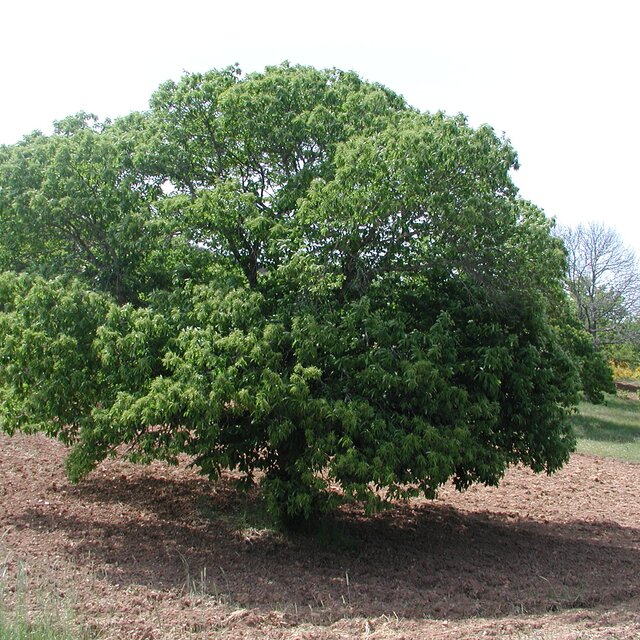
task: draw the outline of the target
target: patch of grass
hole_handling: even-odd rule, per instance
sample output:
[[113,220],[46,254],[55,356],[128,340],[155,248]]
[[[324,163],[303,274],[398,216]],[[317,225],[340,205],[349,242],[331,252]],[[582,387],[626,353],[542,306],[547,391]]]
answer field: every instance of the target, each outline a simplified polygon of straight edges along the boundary
[[29,583],[26,566],[21,562],[14,563],[15,569],[11,572],[8,555],[0,556],[0,640],[85,640],[94,636],[80,631],[67,604],[54,595],[37,586],[33,588]]
[[607,396],[605,405],[595,405],[584,402],[579,405],[578,412],[572,419],[574,428],[578,439],[577,452],[617,458],[634,462],[640,462],[640,400],[619,396]]
[[34,621],[30,621],[27,617],[24,611],[15,612],[11,615],[3,611],[0,611],[0,640],[79,640],[80,636],[76,635],[73,631],[68,630],[60,626],[57,622],[50,620],[45,616],[41,616]]

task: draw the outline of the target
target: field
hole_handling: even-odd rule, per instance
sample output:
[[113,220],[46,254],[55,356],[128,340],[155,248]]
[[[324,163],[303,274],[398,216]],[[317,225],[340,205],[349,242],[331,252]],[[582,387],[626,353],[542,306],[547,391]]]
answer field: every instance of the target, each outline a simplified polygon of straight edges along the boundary
[[258,496],[238,493],[230,476],[213,486],[183,465],[137,467],[109,460],[80,485],[70,485],[63,474],[64,447],[41,436],[0,437],[0,585],[7,610],[19,605],[39,618],[52,608],[65,613],[67,630],[75,625],[75,637],[140,640],[225,638],[302,639],[370,638],[399,640],[403,638],[632,639],[640,636],[640,464],[578,453],[562,471],[548,478],[519,468],[511,470],[499,488],[476,487],[461,495],[448,486],[435,501],[416,500],[367,520],[355,510],[343,509],[314,538],[287,538],[266,526]]
[[635,462],[640,462],[640,403],[637,395],[619,392],[617,396],[608,396],[606,405],[594,405],[587,403],[582,403],[579,408],[579,412],[574,418],[574,427],[579,438],[577,452],[614,457]]

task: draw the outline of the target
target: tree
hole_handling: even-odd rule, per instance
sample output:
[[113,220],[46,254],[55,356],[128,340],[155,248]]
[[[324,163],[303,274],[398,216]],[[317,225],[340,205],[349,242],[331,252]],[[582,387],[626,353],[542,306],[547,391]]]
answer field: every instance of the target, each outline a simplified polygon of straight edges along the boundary
[[48,277],[71,275],[83,279],[91,289],[110,293],[121,303],[130,302],[137,303],[146,292],[169,284],[173,275],[171,257],[177,250],[176,225],[160,211],[163,178],[144,173],[136,165],[135,151],[136,139],[143,137],[145,120],[131,116],[115,123],[100,123],[94,115],[80,113],[55,123],[55,135],[48,137],[36,132],[14,146],[1,148],[0,160],[0,269],[35,273]]
[[574,228],[561,227],[558,232],[565,244],[568,256],[568,289],[576,305],[579,317],[597,348],[623,343],[638,337],[632,329],[640,311],[640,273],[634,252],[626,246],[617,232],[601,223],[592,223]]
[[[125,300],[94,276],[87,278],[81,262],[58,273],[3,273],[0,289],[0,424],[4,430],[43,430],[73,445],[67,466],[73,478],[80,478],[106,457],[126,449],[130,458],[141,462],[189,454],[201,471],[214,479],[225,468],[238,468],[248,481],[260,480],[272,512],[286,526],[304,526],[339,500],[360,500],[371,510],[391,499],[423,494],[431,497],[450,477],[460,490],[475,482],[497,484],[509,465],[522,462],[536,471],[554,471],[565,462],[575,443],[567,418],[580,389],[580,358],[562,320],[565,257],[542,211],[519,198],[509,173],[517,164],[515,150],[487,126],[471,129],[463,116],[418,113],[391,91],[341,71],[283,65],[243,77],[236,68],[184,76],[180,82],[163,84],[151,100],[151,110],[87,134],[82,128],[69,138],[126,141],[139,179],[128,184],[123,200],[172,231],[166,254],[168,265],[183,264],[180,279],[172,265],[166,277],[144,280],[137,262],[125,263],[123,278],[134,290]],[[24,200],[19,190],[2,193],[2,216],[19,209],[25,222],[42,215],[38,200]],[[17,235],[6,254],[32,257],[31,234]],[[91,205],[118,218],[123,211],[97,191]],[[22,175],[38,191],[50,165],[44,161],[33,178],[28,164]],[[138,244],[143,265],[158,244]],[[18,151],[8,148],[0,176]],[[128,246],[128,236],[115,235],[114,246]],[[67,264],[69,245],[60,244],[61,262]],[[338,483],[343,493],[328,492],[329,483]]]

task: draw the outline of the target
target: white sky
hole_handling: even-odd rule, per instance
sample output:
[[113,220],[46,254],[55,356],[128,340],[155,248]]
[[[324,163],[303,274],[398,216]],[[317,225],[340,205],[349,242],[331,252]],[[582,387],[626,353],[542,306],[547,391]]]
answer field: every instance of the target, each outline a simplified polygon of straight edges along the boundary
[[204,71],[238,62],[243,71],[254,71],[285,60],[295,63],[354,70],[367,79],[387,85],[421,110],[465,113],[473,126],[486,122],[511,140],[519,154],[521,169],[514,177],[523,194],[565,225],[598,219],[615,228],[640,255],[640,206],[636,194],[640,181],[640,126],[640,4],[632,0],[536,0],[396,0],[392,2],[349,0],[324,0],[313,3],[286,0],[188,1],[113,0],[101,3],[71,0],[8,0],[0,11],[0,143],[13,143],[35,128],[49,132],[52,121],[84,109],[106,118],[146,108],[149,97],[162,81],[179,78],[183,71]]

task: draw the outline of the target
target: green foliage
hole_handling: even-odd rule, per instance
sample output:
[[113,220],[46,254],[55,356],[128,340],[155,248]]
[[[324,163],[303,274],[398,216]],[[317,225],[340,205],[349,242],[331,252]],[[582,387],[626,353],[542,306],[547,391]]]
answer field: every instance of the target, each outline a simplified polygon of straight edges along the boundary
[[636,317],[625,321],[623,327],[625,339],[617,344],[611,344],[603,346],[602,351],[610,362],[614,362],[622,364],[629,368],[633,369],[640,368],[640,319]]
[[[150,111],[100,126],[85,115],[65,121],[52,138],[37,136],[4,150],[0,165],[0,216],[10,234],[1,242],[5,267],[40,275],[5,273],[0,281],[0,393],[2,430],[44,431],[74,445],[67,466],[76,480],[117,450],[140,462],[188,453],[201,471],[214,479],[222,469],[238,468],[249,482],[259,477],[271,512],[287,527],[304,527],[340,500],[359,500],[372,512],[387,500],[434,493],[451,478],[461,490],[475,482],[497,484],[508,466],[522,461],[537,471],[553,472],[565,462],[575,442],[567,419],[583,381],[597,394],[603,380],[587,372],[579,329],[568,328],[563,289],[564,253],[542,211],[519,198],[508,174],[518,164],[512,147],[486,126],[473,130],[464,118],[416,113],[392,92],[347,73],[284,65],[243,77],[236,68],[184,76],[180,82],[163,84],[152,98]],[[95,265],[70,236],[56,232],[57,220],[72,221],[98,261]],[[341,496],[327,490],[331,482],[343,488]],[[79,170],[93,188],[75,180]]]
[[99,399],[95,375],[98,365],[92,345],[93,336],[105,317],[108,302],[102,295],[85,290],[77,281],[60,278],[50,280],[5,272],[0,277],[0,333],[4,338],[0,345],[0,363],[2,375],[0,390],[0,426],[9,433],[19,430],[30,432],[42,431],[70,443],[90,422],[90,413]]
[[176,223],[157,210],[161,179],[139,172],[133,154],[134,138],[143,135],[127,121],[120,121],[117,126],[95,124],[89,127],[87,114],[79,114],[57,123],[56,134],[48,137],[35,133],[12,147],[4,147],[0,156],[0,267],[4,270],[26,271],[49,277],[64,274],[80,278],[91,288],[110,293],[120,302],[137,302],[150,290],[171,284],[171,274],[167,268],[167,254],[175,250]]
[[572,307],[568,300],[562,300],[556,309],[554,320],[562,342],[563,348],[571,354],[578,370],[582,392],[585,399],[593,404],[603,404],[606,393],[615,394],[616,390],[612,370],[602,352],[596,348],[590,336],[581,326],[580,322],[573,312]]

